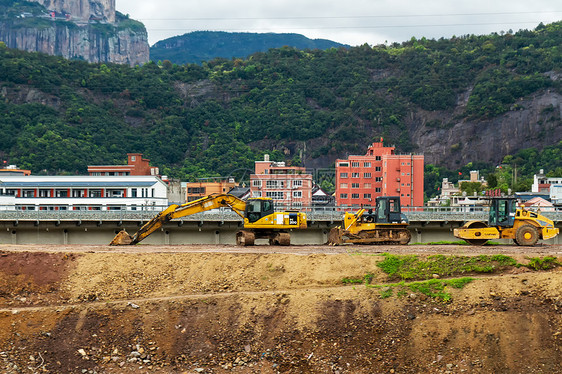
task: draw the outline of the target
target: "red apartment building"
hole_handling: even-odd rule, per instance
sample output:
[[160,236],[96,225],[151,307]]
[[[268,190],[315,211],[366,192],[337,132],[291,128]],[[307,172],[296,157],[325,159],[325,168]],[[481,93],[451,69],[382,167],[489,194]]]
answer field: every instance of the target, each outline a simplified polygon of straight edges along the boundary
[[312,174],[307,174],[304,167],[286,167],[284,162],[275,162],[269,161],[269,155],[265,155],[264,161],[255,161],[255,174],[250,174],[250,191],[252,197],[269,197],[275,200],[275,204],[298,208],[302,206],[310,206],[312,202]]
[[91,176],[125,176],[129,175],[136,176],[149,175],[158,176],[159,172],[158,167],[153,167],[149,165],[149,160],[142,158],[142,153],[128,153],[128,165],[98,165],[88,166],[88,174]]
[[380,196],[400,196],[402,206],[422,206],[424,202],[424,156],[411,154],[405,155],[394,154],[395,147],[383,147],[382,138],[380,142],[374,142],[368,148],[366,155],[351,155],[346,160],[342,159],[336,160],[336,205],[345,206],[373,206],[376,198]]

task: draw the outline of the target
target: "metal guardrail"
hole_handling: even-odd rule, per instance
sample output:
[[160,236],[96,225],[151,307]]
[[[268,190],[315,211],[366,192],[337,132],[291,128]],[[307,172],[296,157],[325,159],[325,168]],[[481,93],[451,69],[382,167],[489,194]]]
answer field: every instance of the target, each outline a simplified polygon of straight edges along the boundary
[[[166,207],[156,207],[152,210],[98,210],[94,211],[88,210],[21,210],[9,209],[0,206],[0,221],[101,221],[148,221]],[[441,222],[448,221],[488,220],[488,207],[404,207],[403,212],[410,221],[417,221],[426,222],[437,221]],[[325,221],[338,222],[342,220],[344,212],[355,212],[359,208],[353,207],[333,207],[302,207],[298,211],[306,212],[308,221]],[[226,208],[221,208],[216,210],[190,215],[177,220],[192,221],[241,221],[240,217],[232,211]],[[556,222],[562,222],[562,209],[551,211],[543,211],[542,214]]]

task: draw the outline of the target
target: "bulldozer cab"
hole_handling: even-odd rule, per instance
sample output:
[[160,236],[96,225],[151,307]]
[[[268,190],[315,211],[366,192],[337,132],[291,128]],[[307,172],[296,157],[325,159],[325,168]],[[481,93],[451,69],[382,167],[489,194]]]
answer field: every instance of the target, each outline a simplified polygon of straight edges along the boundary
[[400,197],[396,196],[382,196],[376,198],[376,210],[375,223],[394,223],[402,221],[401,208],[400,201]]
[[274,205],[271,199],[256,198],[252,199],[248,199],[245,210],[245,216],[250,223],[256,222],[263,217],[274,214]]
[[489,226],[509,227],[513,227],[515,219],[516,205],[516,199],[512,198],[501,198],[499,199],[493,199],[491,202],[489,214]]

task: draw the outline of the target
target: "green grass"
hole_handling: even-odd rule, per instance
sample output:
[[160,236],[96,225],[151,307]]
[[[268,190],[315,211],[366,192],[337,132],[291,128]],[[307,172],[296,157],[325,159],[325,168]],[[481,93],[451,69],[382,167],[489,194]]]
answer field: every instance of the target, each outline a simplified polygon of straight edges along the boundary
[[548,270],[562,265],[555,257],[547,257],[549,256],[542,258],[537,257],[535,258],[529,258],[529,264],[525,266],[531,269],[539,271],[542,270]]
[[450,302],[452,299],[452,295],[447,291],[447,287],[461,289],[469,283],[475,280],[474,278],[464,277],[463,278],[449,279],[448,280],[434,279],[407,283],[403,281],[398,283],[382,285],[374,285],[368,287],[378,288],[380,291],[380,297],[384,299],[392,296],[395,290],[398,297],[404,297],[413,292],[425,295],[435,300],[445,302]]
[[513,266],[517,266],[517,261],[511,257],[502,255],[458,256],[432,255],[424,259],[414,255],[396,255],[384,253],[384,260],[377,264],[380,269],[392,278],[397,278],[405,280],[420,280],[433,278],[436,273],[439,277],[460,275],[468,273],[493,273],[505,267]]
[[[380,298],[389,298],[395,294],[399,297],[404,297],[413,292],[423,294],[433,299],[445,302],[451,301],[451,296],[446,287],[460,289],[475,279],[470,277],[462,277],[463,274],[496,273],[515,267],[524,266],[532,270],[541,271],[549,270],[562,265],[556,257],[530,258],[527,265],[519,263],[512,257],[500,254],[495,255],[457,256],[433,255],[421,258],[416,255],[396,255],[385,253],[381,255],[385,258],[377,264],[381,271],[388,275],[390,279],[402,279],[399,283],[376,285],[370,285],[375,273],[370,272],[361,277],[341,279],[343,283],[352,284],[364,284],[368,287],[380,289]],[[440,279],[444,277],[457,277],[448,279]]]

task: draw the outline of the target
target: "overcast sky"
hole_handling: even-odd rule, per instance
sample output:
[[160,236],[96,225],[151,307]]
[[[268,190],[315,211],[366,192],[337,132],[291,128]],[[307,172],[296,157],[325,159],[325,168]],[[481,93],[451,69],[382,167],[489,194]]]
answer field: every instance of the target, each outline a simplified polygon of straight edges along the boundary
[[200,30],[240,32],[252,32],[299,33],[311,38],[321,38],[352,45],[389,43],[409,40],[412,36],[432,38],[449,37],[454,35],[477,34],[534,28],[537,24],[554,22],[562,19],[562,1],[558,0],[407,0],[279,0],[272,1],[232,0],[162,0],[156,1],[116,0],[116,7],[118,11],[144,23],[147,28],[150,46],[165,38]]

